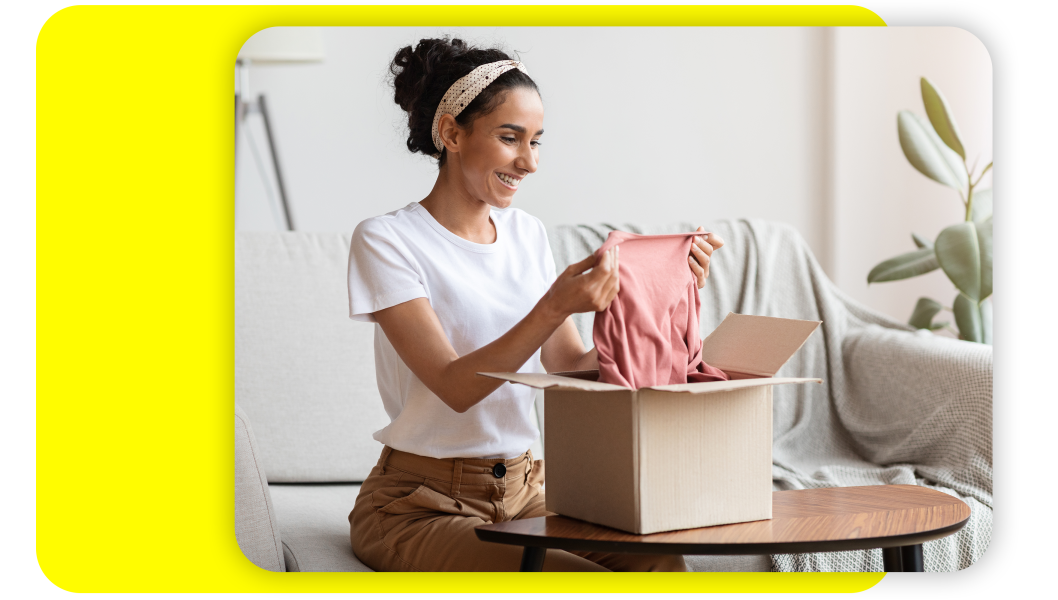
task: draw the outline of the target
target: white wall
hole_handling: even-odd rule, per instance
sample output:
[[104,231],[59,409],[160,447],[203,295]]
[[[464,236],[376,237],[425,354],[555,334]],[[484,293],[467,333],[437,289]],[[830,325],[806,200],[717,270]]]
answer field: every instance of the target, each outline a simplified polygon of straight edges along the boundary
[[[588,222],[660,224],[688,220],[696,223],[726,217],[765,217],[794,223],[816,248],[823,248],[819,197],[822,187],[821,35],[812,29],[576,28],[497,29],[485,28],[334,28],[323,31],[327,57],[322,64],[252,66],[251,89],[266,92],[298,230],[350,230],[361,220],[420,200],[430,189],[437,172],[432,160],[408,152],[404,144],[404,117],[383,77],[396,49],[424,37],[451,32],[482,43],[497,42],[518,52],[543,93],[546,115],[540,170],[523,182],[515,204],[549,224]],[[274,227],[251,164],[239,164],[237,229],[270,229]]]
[[[896,113],[905,108],[925,117],[918,78],[925,76],[945,95],[959,126],[970,165],[979,156],[978,170],[992,160],[992,71],[987,50],[975,36],[959,28],[900,28],[840,28],[835,30],[833,144],[834,249],[831,278],[846,292],[863,303],[902,320],[908,319],[919,296],[929,296],[950,308],[957,291],[941,270],[909,280],[867,285],[866,274],[880,261],[916,249],[909,234],[913,231],[931,240],[945,227],[964,219],[964,210],[957,192],[920,175],[903,156],[897,136]],[[991,187],[991,172],[982,181],[982,187]],[[953,320],[948,312],[937,320]]]
[[[940,272],[909,281],[866,286],[866,274],[877,262],[911,248],[910,230],[930,237],[959,218],[956,194],[916,173],[902,156],[896,136],[896,111],[906,107],[924,114],[918,94],[918,76],[928,75],[952,103],[971,156],[980,151],[984,163],[991,159],[991,71],[987,53],[970,33],[948,28],[412,28],[323,28],[326,58],[322,63],[251,66],[251,92],[265,92],[296,226],[305,231],[351,231],[359,221],[423,198],[437,175],[433,161],[405,150],[404,115],[393,102],[385,71],[396,49],[424,37],[452,33],[471,41],[516,50],[541,89],[546,111],[540,170],[523,183],[515,203],[549,225],[596,222],[658,224],[687,220],[702,224],[718,218],[758,217],[787,222],[798,228],[834,281],[855,299],[904,321],[919,295],[930,295],[947,304],[951,287]],[[239,140],[236,170],[236,229],[274,229],[276,221],[244,138]],[[258,116],[250,116],[246,127],[262,149],[266,150]]]

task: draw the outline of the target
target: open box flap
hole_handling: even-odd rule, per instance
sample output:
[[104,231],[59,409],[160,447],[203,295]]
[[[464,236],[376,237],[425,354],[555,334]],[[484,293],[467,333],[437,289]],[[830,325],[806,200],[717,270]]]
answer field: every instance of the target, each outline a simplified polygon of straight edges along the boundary
[[822,379],[816,378],[774,378],[769,377],[765,378],[737,379],[739,380],[675,384],[648,387],[644,389],[673,392],[702,393],[722,392],[737,389],[760,386],[793,383],[805,383],[809,382],[822,383]]
[[590,391],[612,391],[621,390],[630,391],[630,388],[601,382],[549,374],[533,373],[493,373],[479,372],[478,375],[499,379],[514,383],[518,383],[539,389],[551,388]]
[[720,325],[702,341],[702,360],[707,364],[727,372],[733,372],[759,377],[772,377],[806,341],[822,321],[802,320],[728,313]]

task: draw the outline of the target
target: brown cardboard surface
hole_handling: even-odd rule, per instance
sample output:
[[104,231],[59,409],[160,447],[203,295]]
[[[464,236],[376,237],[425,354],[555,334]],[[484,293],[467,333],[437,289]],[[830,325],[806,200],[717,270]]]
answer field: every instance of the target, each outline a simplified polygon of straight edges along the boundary
[[622,386],[572,377],[565,377],[553,374],[527,373],[499,373],[477,372],[478,375],[499,379],[515,383],[520,383],[527,386],[539,389],[554,388],[568,390],[597,391],[605,391],[630,390]]
[[638,526],[639,499],[634,392],[630,390],[595,392],[550,388],[545,393],[546,468],[545,507],[549,511],[633,532]]
[[764,386],[734,390],[703,402],[697,396],[641,390],[636,394],[639,406],[640,526],[636,532],[642,534],[771,518],[772,439],[771,435],[772,387]]
[[658,391],[669,392],[681,392],[698,394],[724,392],[739,389],[793,383],[805,383],[809,382],[822,383],[822,379],[816,378],[786,378],[758,377],[756,378],[694,383],[674,384],[641,388]]
[[719,326],[703,340],[702,361],[717,368],[766,377],[772,377],[804,343],[821,322],[729,313]]
[[[573,377],[555,374],[521,373],[490,373],[480,372],[476,374],[516,383],[539,389],[552,389],[591,391],[607,391],[630,390],[630,388],[594,381],[584,378],[594,372],[597,376],[598,371],[577,372],[578,377]],[[641,388],[669,392],[702,393],[715,393],[750,387],[765,386],[792,383],[804,383],[808,382],[823,383],[821,378],[788,378],[754,377],[754,378],[709,382],[674,384]]]

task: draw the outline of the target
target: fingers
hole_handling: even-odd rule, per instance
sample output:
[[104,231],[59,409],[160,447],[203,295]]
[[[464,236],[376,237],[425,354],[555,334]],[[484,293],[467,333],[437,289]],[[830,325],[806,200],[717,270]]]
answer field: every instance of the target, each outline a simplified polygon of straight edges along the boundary
[[717,234],[713,233],[709,233],[706,237],[706,241],[711,245],[713,249],[719,248],[724,245],[724,241]]
[[[724,243],[721,237],[711,232],[703,236],[696,236],[691,247],[691,253],[688,259],[689,265],[697,280],[699,289],[705,286],[705,281],[708,276],[711,256],[715,249],[722,247]],[[704,226],[699,226],[696,231],[704,232]]]
[[619,262],[620,246],[615,246],[607,252],[606,263],[600,265],[598,278],[593,283],[594,310],[599,311],[607,309],[619,291]]
[[704,287],[707,276],[707,271],[696,261],[692,257],[688,257],[688,263],[692,272],[696,278],[698,287],[700,289]]
[[698,263],[702,266],[706,268],[709,259],[715,248],[708,242],[706,238],[702,238],[696,237],[693,244],[691,246],[691,256],[697,259]]
[[609,278],[616,270],[617,253],[619,246],[614,246],[602,254],[598,262],[588,276],[597,282],[601,282]]
[[701,252],[710,257],[714,249],[714,248],[706,239],[700,238],[695,238],[694,242],[692,245],[692,255],[696,252]]
[[702,241],[702,245],[696,244],[692,244],[691,249],[691,257],[695,259],[703,268],[707,268],[713,249],[711,246]]
[[597,260],[595,254],[591,254],[581,261],[570,265],[566,268],[566,273],[570,275],[578,275],[592,268],[596,265]]
[[[606,252],[606,259],[604,263],[600,265],[595,282],[599,289],[606,290],[613,286],[617,280],[619,275],[619,246],[615,246]],[[597,274],[593,271],[593,275]]]
[[[696,250],[700,249],[704,251],[708,254],[711,254],[712,250],[712,246],[707,242],[708,235],[703,236],[694,236],[691,248],[692,254],[693,256]],[[704,231],[704,227],[699,226],[696,231]]]
[[569,314],[592,311],[601,311],[606,309],[619,292],[619,262],[620,246],[615,246],[600,254],[594,253],[583,260],[567,267],[549,291],[549,296],[560,311]]
[[[711,254],[714,249],[722,247],[724,244],[724,240],[715,233],[711,232],[704,236],[695,238],[695,243],[704,242],[703,250],[708,245],[707,254]],[[695,231],[704,232],[704,226],[699,226]]]
[[[707,240],[711,235],[710,236],[700,237],[695,237],[694,242],[691,246],[691,253],[688,257],[688,264],[697,281],[697,285],[699,289],[703,288],[708,274],[711,257],[714,248]],[[700,226],[697,230],[701,231],[704,229]]]

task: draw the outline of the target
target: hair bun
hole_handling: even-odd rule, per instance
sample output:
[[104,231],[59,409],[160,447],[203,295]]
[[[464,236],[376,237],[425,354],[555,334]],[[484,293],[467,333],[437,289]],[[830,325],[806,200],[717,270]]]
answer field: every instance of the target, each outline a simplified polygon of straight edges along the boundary
[[421,39],[414,48],[406,46],[398,51],[390,66],[390,71],[393,76],[394,98],[397,104],[407,112],[413,111],[433,74],[442,69],[442,65],[453,62],[461,54],[466,52],[467,46],[463,40],[433,39]]

